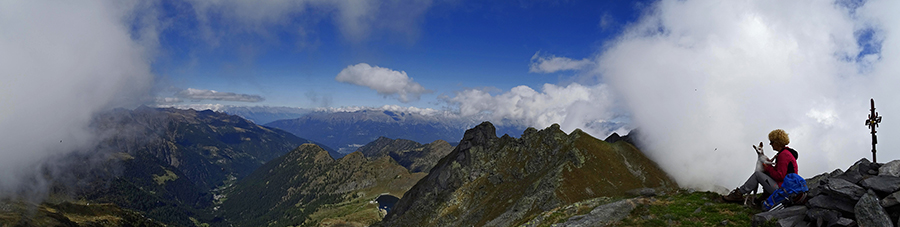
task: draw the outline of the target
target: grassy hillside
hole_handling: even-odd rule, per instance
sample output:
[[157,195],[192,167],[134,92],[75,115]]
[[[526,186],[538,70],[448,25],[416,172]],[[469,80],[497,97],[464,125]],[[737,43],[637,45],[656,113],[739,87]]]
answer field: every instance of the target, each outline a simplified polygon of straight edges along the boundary
[[120,208],[113,204],[101,204],[80,202],[74,203],[67,202],[52,204],[54,203],[30,204],[19,201],[2,200],[0,203],[0,226],[70,226],[74,227],[81,226],[113,227],[122,226],[149,227],[166,226],[137,212],[127,209]]
[[672,193],[651,197],[642,198],[614,197],[600,197],[577,202],[567,206],[560,207],[541,213],[536,221],[529,222],[527,226],[547,227],[563,223],[575,216],[587,214],[597,207],[606,204],[625,199],[631,199],[638,204],[625,218],[611,225],[616,226],[705,226],[750,226],[752,216],[762,210],[746,207],[739,204],[721,202],[720,194],[709,192],[698,192],[679,190]]
[[229,190],[223,205],[224,215],[230,222],[240,226],[313,226],[320,223],[351,223],[365,225],[377,222],[381,217],[374,205],[369,203],[382,193],[399,196],[424,176],[424,173],[411,173],[388,156],[372,160],[367,160],[361,152],[355,152],[336,160],[320,147],[312,144],[304,144],[291,152],[268,163],[237,184]]

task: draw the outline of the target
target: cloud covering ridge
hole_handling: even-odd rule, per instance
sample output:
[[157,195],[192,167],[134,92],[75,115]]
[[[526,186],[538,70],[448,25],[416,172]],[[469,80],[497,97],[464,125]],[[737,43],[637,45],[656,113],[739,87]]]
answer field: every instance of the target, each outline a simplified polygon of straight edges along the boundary
[[213,90],[198,89],[190,88],[175,93],[175,96],[185,99],[198,100],[215,100],[226,101],[249,102],[260,102],[264,100],[264,98],[258,95],[240,94],[229,92],[220,92]]
[[153,79],[150,69],[151,49],[156,41],[153,29],[145,30],[143,26],[130,27],[123,24],[140,5],[133,3],[115,3],[107,1],[73,2],[0,1],[0,42],[0,124],[0,191],[0,197],[23,193],[39,198],[45,191],[49,180],[43,172],[62,165],[47,160],[58,160],[75,151],[93,148],[100,137],[89,127],[94,114],[115,107],[135,105],[146,97]]

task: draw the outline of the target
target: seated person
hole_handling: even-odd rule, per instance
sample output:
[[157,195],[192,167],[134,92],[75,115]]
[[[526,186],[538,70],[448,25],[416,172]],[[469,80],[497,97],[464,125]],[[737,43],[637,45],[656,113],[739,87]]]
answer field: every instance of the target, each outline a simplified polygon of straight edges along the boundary
[[790,141],[787,133],[781,129],[777,129],[770,132],[768,136],[772,149],[779,152],[775,157],[774,165],[764,165],[764,171],[756,171],[751,175],[743,185],[735,189],[722,198],[727,202],[739,202],[744,200],[744,196],[758,187],[758,185],[762,185],[765,193],[770,194],[780,187],[785,176],[790,173],[798,173],[798,168],[796,160],[798,154],[794,150],[786,146]]

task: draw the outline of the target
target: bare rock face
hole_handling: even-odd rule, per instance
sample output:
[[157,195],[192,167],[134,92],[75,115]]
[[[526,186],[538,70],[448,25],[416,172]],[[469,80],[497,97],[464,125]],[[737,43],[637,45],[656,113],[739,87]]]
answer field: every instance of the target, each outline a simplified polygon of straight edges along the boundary
[[363,153],[368,159],[373,160],[384,157],[391,157],[401,165],[413,172],[427,172],[436,165],[438,161],[452,151],[453,147],[447,142],[440,139],[428,144],[421,144],[411,140],[401,139],[393,139],[381,137],[376,140],[369,143],[361,147],[357,151]]
[[590,213],[571,217],[566,222],[561,224],[561,226],[577,226],[581,227],[602,226],[607,226],[623,219],[629,215],[631,211],[633,211],[637,204],[636,202],[630,199],[628,199],[599,206],[593,209]]
[[627,191],[642,188],[672,189],[678,187],[665,173],[633,146],[623,141],[611,144],[595,138],[579,130],[566,135],[556,124],[540,131],[533,128],[526,129],[521,138],[517,139],[509,136],[497,137],[495,128],[491,123],[485,122],[467,131],[459,145],[432,168],[429,174],[408,191],[383,220],[382,226],[515,226],[532,219],[543,212],[563,205],[601,196],[624,196]]

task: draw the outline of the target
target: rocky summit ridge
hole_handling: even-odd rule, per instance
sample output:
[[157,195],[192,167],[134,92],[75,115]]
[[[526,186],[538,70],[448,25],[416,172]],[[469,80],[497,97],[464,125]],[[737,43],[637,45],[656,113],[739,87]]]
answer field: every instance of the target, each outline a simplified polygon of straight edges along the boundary
[[624,196],[627,191],[643,188],[654,188],[665,190],[678,188],[676,183],[652,161],[631,145],[623,141],[611,144],[595,138],[577,129],[570,134],[561,131],[557,123],[543,130],[527,128],[519,140],[508,135],[497,137],[495,128],[491,123],[485,122],[467,131],[457,147],[438,162],[428,175],[406,192],[380,224],[384,226],[510,226],[522,224],[536,217],[541,213],[558,207],[588,199],[605,196]]
[[384,137],[379,138],[356,150],[362,153],[369,159],[375,159],[387,156],[392,158],[401,165],[413,172],[428,172],[443,157],[452,151],[453,147],[447,142],[440,139],[428,144],[421,144],[411,140],[401,139],[392,139]]

